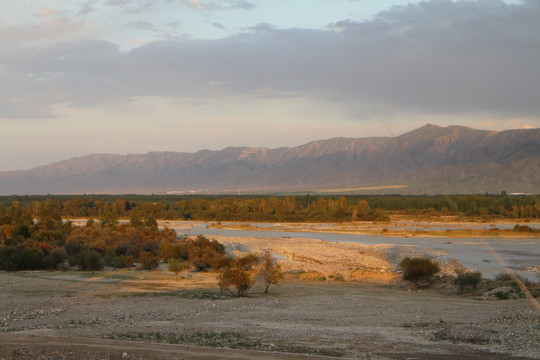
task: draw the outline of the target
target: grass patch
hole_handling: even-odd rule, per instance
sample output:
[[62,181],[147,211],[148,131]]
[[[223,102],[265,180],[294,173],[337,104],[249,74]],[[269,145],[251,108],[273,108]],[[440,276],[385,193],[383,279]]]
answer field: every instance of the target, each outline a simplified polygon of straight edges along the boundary
[[124,272],[126,273],[109,273],[104,276],[107,278],[122,280],[136,280],[140,278],[140,277],[138,274],[129,272]]

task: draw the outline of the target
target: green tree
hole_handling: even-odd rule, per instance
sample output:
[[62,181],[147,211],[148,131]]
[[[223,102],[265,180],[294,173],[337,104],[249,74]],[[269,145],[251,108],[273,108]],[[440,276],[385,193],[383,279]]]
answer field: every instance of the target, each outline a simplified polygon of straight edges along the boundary
[[64,264],[64,262],[68,259],[68,255],[65,249],[60,247],[55,247],[57,248],[52,249],[50,255],[52,258],[54,267],[57,268]]
[[99,270],[103,268],[103,261],[101,256],[100,253],[94,250],[90,250],[86,251],[83,257],[84,265],[85,269],[91,270],[93,275],[95,270]]

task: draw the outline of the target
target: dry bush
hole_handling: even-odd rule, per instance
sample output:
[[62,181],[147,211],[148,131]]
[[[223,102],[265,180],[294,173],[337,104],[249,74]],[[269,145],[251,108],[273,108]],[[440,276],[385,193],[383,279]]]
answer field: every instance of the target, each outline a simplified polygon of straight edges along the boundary
[[403,279],[406,280],[414,281],[416,286],[420,280],[427,280],[431,281],[434,274],[440,272],[440,266],[434,261],[426,257],[422,257],[412,258],[407,257],[401,261],[400,265],[402,269],[403,273]]

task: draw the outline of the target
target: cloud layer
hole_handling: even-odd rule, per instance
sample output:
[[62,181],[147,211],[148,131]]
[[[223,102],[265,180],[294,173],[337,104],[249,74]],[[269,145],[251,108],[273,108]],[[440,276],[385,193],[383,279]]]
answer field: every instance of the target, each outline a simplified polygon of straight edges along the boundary
[[[41,46],[14,46],[0,55],[0,118],[41,118],[54,117],[54,104],[89,107],[146,96],[185,98],[225,97],[238,95],[265,96],[309,96],[323,100],[354,104],[375,104],[389,112],[401,111],[442,114],[470,112],[485,112],[498,116],[538,116],[540,109],[540,5],[532,0],[519,5],[509,5],[499,1],[434,1],[393,8],[378,14],[373,20],[361,22],[345,20],[330,24],[325,30],[299,29],[278,29],[269,24],[259,24],[238,35],[216,40],[200,40],[154,41],[125,52],[116,44],[98,38],[45,44]],[[1,43],[26,42],[29,33],[42,32],[37,29],[2,27],[0,31]],[[56,21],[42,26],[45,31],[52,32],[77,26],[74,22],[56,17]],[[138,20],[125,25],[141,29],[152,29],[152,23]],[[250,8],[251,4],[245,1],[230,1],[219,6]],[[205,8],[218,6],[213,2],[190,1],[191,5]],[[94,2],[88,1],[81,10],[90,14]]]

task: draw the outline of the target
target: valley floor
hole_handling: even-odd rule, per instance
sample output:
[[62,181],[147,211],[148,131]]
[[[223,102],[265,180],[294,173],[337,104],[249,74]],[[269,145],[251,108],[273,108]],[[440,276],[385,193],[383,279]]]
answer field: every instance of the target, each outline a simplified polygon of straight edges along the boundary
[[40,272],[0,273],[0,359],[217,359],[296,359],[319,358],[380,359],[487,359],[540,358],[540,313],[529,300],[479,300],[472,296],[443,294],[439,292],[400,285],[329,281],[323,282],[302,280],[301,274],[290,274],[282,285],[271,287],[269,295],[264,295],[261,280],[250,290],[248,298],[225,298],[219,295],[215,273],[194,273],[192,277],[178,278],[164,271],[121,271],[91,274],[83,272]]

